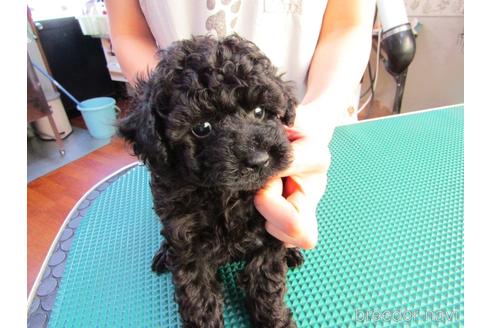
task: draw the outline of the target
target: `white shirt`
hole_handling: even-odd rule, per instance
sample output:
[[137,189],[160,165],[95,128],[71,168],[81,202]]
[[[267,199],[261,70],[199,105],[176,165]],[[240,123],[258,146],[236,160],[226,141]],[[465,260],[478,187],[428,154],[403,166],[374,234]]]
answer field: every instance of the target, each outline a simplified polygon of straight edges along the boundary
[[306,79],[309,66],[316,46],[322,23],[323,16],[328,0],[140,0],[140,5],[147,22],[159,48],[164,48],[174,41],[189,38],[193,35],[211,34],[221,37],[235,32],[241,36],[253,42],[266,54],[281,73],[285,73],[284,79],[294,81],[296,85],[298,101],[301,101],[306,91]]

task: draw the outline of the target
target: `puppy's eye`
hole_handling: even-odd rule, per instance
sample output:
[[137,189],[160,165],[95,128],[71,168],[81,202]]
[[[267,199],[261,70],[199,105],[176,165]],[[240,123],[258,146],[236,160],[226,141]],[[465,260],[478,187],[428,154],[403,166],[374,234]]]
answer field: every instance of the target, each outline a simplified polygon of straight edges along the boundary
[[212,129],[212,125],[208,122],[204,122],[196,125],[192,128],[192,132],[196,137],[200,138],[204,138],[208,136],[211,133]]
[[265,115],[265,113],[264,109],[260,108],[261,107],[256,107],[258,108],[255,108],[253,112],[254,112],[254,117],[258,119],[263,119]]

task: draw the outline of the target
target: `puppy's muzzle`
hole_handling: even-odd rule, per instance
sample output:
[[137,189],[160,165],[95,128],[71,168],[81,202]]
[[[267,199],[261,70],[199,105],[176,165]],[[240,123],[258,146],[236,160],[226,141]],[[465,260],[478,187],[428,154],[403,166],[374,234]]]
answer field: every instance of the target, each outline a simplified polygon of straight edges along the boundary
[[269,154],[265,151],[255,151],[251,153],[250,153],[247,158],[246,157],[245,163],[247,167],[253,169],[257,169],[268,166],[270,161],[270,157]]

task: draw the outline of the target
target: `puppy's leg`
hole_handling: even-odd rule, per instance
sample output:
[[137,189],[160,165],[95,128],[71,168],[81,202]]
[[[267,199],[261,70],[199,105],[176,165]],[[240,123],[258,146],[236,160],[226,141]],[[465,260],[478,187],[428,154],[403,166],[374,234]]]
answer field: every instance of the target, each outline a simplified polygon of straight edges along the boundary
[[286,254],[286,256],[287,264],[289,268],[293,268],[301,266],[304,262],[304,258],[302,253],[301,253],[299,248],[288,248]]
[[284,305],[284,297],[286,293],[286,275],[287,271],[286,254],[286,248],[279,242],[275,242],[274,246],[262,249],[255,254],[248,260],[244,269],[238,278],[239,285],[245,290],[246,296],[246,304],[254,327],[269,328],[288,328],[297,327],[292,318],[292,312]]
[[174,264],[170,267],[173,277],[173,281],[175,286],[176,300],[178,304],[183,327],[188,328],[199,328],[203,327],[212,328],[223,328],[224,324],[222,315],[223,301],[221,286],[216,277],[218,268],[214,265],[210,265],[200,259],[191,259],[192,261],[186,261],[186,263]]
[[160,274],[167,272],[168,270],[166,262],[167,252],[167,245],[165,241],[162,241],[159,249],[154,256],[152,262],[152,269],[155,273]]

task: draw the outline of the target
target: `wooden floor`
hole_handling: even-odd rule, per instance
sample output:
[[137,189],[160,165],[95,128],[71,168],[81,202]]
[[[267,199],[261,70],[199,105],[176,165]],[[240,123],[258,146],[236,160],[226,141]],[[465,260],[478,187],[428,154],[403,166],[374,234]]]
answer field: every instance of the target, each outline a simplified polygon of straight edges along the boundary
[[[75,161],[29,183],[27,187],[27,278],[27,289],[29,293],[53,241],[66,217],[74,206],[87,191],[102,179],[119,169],[137,160],[129,155],[128,148],[120,138],[113,138],[111,143]],[[364,119],[390,115],[388,109],[380,106],[372,106],[371,111],[367,111],[360,114],[358,119]],[[71,121],[74,126],[86,128],[81,117]]]
[[74,206],[85,193],[99,181],[122,167],[136,161],[135,157],[130,156],[124,143],[120,138],[114,138],[111,143],[61,168],[35,180],[28,184],[27,189],[27,285],[28,294],[31,289],[48,251],[64,220]]

